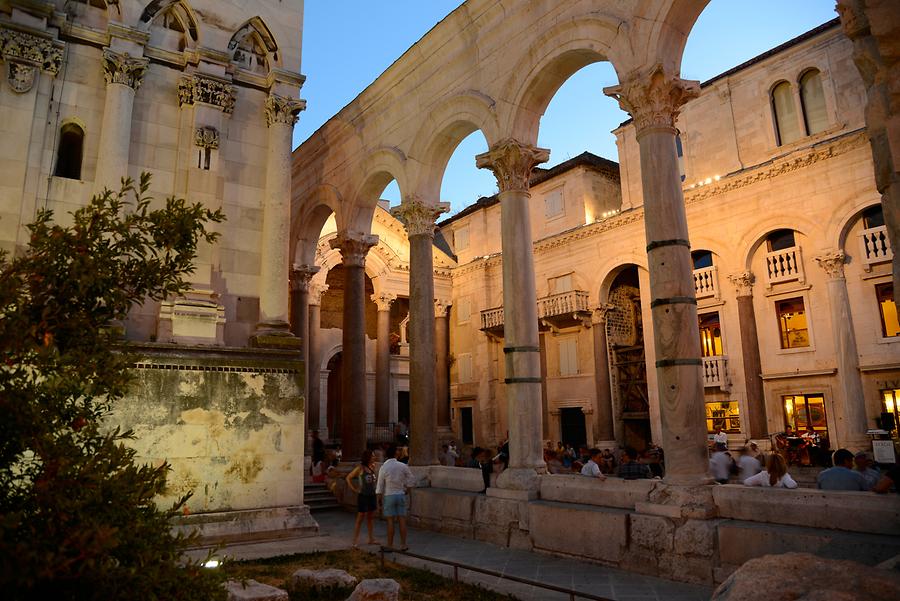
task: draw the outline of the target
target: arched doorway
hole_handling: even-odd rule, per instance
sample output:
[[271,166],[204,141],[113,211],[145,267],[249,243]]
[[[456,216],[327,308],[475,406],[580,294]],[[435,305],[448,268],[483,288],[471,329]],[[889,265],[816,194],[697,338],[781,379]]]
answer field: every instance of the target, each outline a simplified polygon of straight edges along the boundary
[[327,397],[327,425],[332,441],[339,440],[340,436],[342,419],[342,394],[341,385],[343,372],[342,367],[343,360],[342,356],[342,352],[337,352],[329,361],[327,365],[328,372]]

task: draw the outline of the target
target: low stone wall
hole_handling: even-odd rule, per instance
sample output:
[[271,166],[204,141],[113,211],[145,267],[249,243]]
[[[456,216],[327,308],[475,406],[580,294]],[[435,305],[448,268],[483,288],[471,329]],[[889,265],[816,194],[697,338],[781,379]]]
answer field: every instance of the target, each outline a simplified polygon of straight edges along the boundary
[[219,540],[317,533],[318,527],[303,502],[304,452],[304,400],[302,394],[302,363],[298,352],[273,350],[191,347],[160,344],[144,344],[127,347],[135,355],[133,391],[115,406],[108,423],[134,432],[136,439],[131,443],[138,453],[138,460],[156,465],[166,460],[172,467],[160,505],[165,506],[191,491],[179,528],[198,529],[205,540]]

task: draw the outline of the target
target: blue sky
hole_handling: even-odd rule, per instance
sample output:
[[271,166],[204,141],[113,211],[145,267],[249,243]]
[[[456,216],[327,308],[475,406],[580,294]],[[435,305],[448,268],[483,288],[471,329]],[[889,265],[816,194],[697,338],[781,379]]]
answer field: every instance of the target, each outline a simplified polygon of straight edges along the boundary
[[[356,96],[440,20],[462,3],[458,0],[306,0],[305,5],[302,72],[308,77],[301,94],[309,103],[293,132],[296,147]],[[701,15],[688,40],[682,65],[682,77],[703,81],[835,17],[834,0],[713,0]],[[550,167],[587,150],[617,161],[614,136],[609,132],[629,116],[601,92],[603,87],[616,84],[615,72],[608,63],[595,63],[577,72],[558,90],[541,121],[539,145],[551,149]],[[452,213],[497,190],[492,174],[474,167],[474,156],[487,148],[481,132],[476,132],[461,142],[450,160],[442,183],[441,200],[452,202]],[[394,202],[399,201],[399,190],[392,182],[381,196]]]

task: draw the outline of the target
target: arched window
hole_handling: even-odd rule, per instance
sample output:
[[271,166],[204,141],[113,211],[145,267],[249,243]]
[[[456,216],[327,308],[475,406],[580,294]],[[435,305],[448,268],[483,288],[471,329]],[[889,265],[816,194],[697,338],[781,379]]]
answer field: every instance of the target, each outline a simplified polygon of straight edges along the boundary
[[789,229],[779,229],[781,230],[776,230],[769,234],[766,239],[767,243],[768,252],[783,250],[796,246],[794,231]]
[[277,48],[274,39],[269,31],[261,20],[254,18],[238,31],[232,38],[228,46],[229,51],[232,55],[232,61],[237,65],[242,68],[259,73],[267,73],[269,69],[269,61],[267,57],[271,54],[273,60],[277,61]]
[[815,69],[810,69],[803,74],[800,79],[800,92],[807,135],[813,135],[826,130],[828,123],[824,95],[821,80],[821,73]]
[[82,128],[74,123],[68,123],[63,125],[60,131],[58,150],[54,176],[72,179],[81,179],[81,172],[83,153],[84,132]]
[[[152,2],[142,18],[150,22],[150,36],[149,45],[155,47],[173,51],[181,51],[197,42],[198,36],[197,25],[192,13],[183,2],[176,2],[166,5]],[[147,12],[152,8],[155,12]]]
[[771,96],[772,108],[775,120],[778,145],[784,145],[795,141],[802,137],[802,133],[792,92],[791,85],[787,82],[781,82],[772,89]]

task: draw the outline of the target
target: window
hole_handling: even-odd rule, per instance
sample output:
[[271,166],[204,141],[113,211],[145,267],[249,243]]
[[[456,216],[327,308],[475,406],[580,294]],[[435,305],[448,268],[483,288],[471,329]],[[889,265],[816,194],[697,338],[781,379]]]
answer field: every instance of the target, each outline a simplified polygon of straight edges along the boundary
[[864,229],[869,229],[885,225],[882,205],[878,204],[864,210],[862,214],[864,225]]
[[464,226],[455,230],[453,234],[454,238],[454,250],[457,252],[466,250],[469,246],[469,231],[468,226]]
[[681,182],[685,181],[685,171],[684,158],[683,145],[680,133],[676,134],[676,148],[680,178]]
[[881,318],[882,332],[882,336],[887,337],[893,337],[900,336],[900,322],[898,322],[898,314],[896,305],[894,301],[893,284],[889,282],[875,286],[876,296],[878,301]]
[[458,383],[468,383],[473,381],[472,364],[472,355],[469,353],[459,354],[457,363],[458,365]]
[[711,251],[701,250],[691,252],[693,263],[693,269],[699,269],[708,268],[713,266],[713,256]]
[[558,344],[559,354],[559,372],[561,376],[578,375],[577,339],[573,337],[559,340]]
[[708,357],[719,356],[723,355],[723,350],[720,321],[718,312],[702,313],[698,316],[700,333],[702,357]]
[[[887,390],[882,390],[882,399],[883,403],[880,423],[880,427],[891,432],[892,436],[896,438],[900,429],[900,421],[897,420],[900,415],[900,389],[889,389]],[[889,414],[893,417],[888,417],[884,414]],[[893,424],[889,423],[892,420]]]
[[550,279],[550,284],[551,294],[558,294],[572,291],[573,289],[572,274],[567,274],[562,276]]
[[800,92],[807,135],[813,135],[824,131],[828,126],[826,108],[820,73],[817,69],[810,69],[803,74],[800,79]]
[[791,85],[787,82],[781,82],[772,89],[771,96],[771,103],[776,127],[777,145],[783,145],[788,144],[801,138],[802,134],[796,106],[793,96]]
[[457,307],[457,323],[460,324],[468,322],[471,316],[471,301],[469,297],[458,298],[456,305]]
[[740,427],[739,406],[737,401],[714,401],[705,403],[706,413],[706,420],[707,430],[709,434],[716,434],[720,428],[727,433],[740,433]]
[[785,229],[777,230],[767,236],[767,247],[770,252],[788,249],[794,247],[796,244],[793,230]]
[[82,128],[74,123],[66,123],[60,130],[60,135],[57,159],[54,176],[72,179],[81,179],[81,172],[83,153],[84,132]]
[[778,319],[782,349],[806,347],[810,345],[804,302],[801,297],[776,302],[776,308]]
[[545,197],[545,217],[549,219],[563,214],[564,210],[563,195],[563,188],[561,187],[547,193]]
[[824,398],[821,394],[802,394],[798,395],[783,396],[785,416],[785,425],[791,426],[795,432],[802,433],[810,426],[821,436],[827,439],[828,435]]

